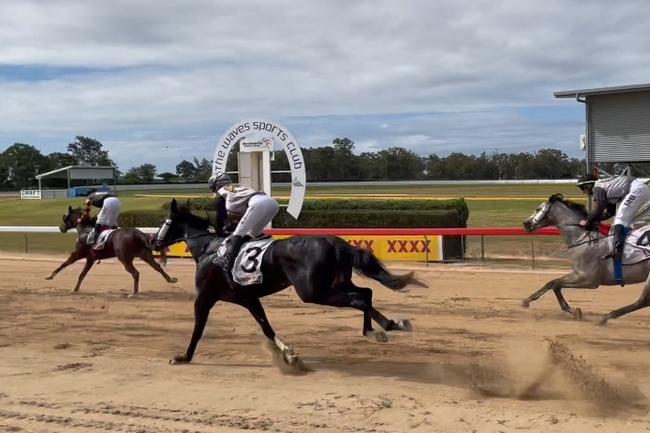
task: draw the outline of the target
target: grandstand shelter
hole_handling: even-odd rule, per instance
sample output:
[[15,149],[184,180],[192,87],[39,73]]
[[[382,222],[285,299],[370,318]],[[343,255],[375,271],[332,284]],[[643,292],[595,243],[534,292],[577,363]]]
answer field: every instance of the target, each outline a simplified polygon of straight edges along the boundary
[[584,143],[588,168],[591,169],[601,163],[637,163],[650,161],[650,84],[630,85],[555,92],[554,97],[559,98],[573,98],[586,105],[586,130]]
[[115,190],[116,180],[116,168],[111,166],[68,166],[37,175],[38,187],[40,198],[60,198],[82,196],[86,194],[91,185],[103,185],[95,188],[99,190]]

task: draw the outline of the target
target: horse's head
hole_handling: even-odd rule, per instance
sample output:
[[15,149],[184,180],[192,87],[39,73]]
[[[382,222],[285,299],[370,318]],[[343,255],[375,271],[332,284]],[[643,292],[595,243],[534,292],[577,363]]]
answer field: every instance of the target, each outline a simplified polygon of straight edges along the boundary
[[71,229],[76,228],[80,221],[82,214],[81,208],[73,208],[69,205],[67,214],[63,215],[63,221],[59,228],[62,233],[64,233]]
[[177,202],[174,198],[170,204],[170,208],[169,213],[166,219],[159,229],[153,243],[153,248],[159,250],[173,244],[186,239],[192,230],[200,231],[207,230],[209,223],[201,218],[190,213],[189,199],[186,207],[179,207]]
[[539,228],[550,226],[558,226],[566,224],[576,224],[580,220],[586,218],[587,212],[583,205],[569,201],[561,194],[552,194],[548,200],[540,204],[533,214],[523,222],[524,230],[531,232]]

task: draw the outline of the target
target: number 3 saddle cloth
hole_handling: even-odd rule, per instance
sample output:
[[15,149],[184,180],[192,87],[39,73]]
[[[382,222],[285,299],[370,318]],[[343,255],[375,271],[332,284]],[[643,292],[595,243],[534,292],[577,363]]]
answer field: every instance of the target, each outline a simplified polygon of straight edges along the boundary
[[266,239],[257,240],[247,242],[242,245],[238,254],[235,260],[232,272],[233,281],[237,284],[243,286],[258,284],[262,283],[263,277],[261,267],[263,258],[268,248],[275,240],[268,238]]

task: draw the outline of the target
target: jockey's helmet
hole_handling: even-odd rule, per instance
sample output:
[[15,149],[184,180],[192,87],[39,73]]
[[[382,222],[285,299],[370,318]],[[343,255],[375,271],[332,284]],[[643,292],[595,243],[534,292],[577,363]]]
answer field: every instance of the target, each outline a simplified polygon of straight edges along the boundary
[[216,173],[209,178],[208,185],[210,192],[217,192],[221,188],[227,185],[233,183],[229,175],[225,173]]
[[587,173],[581,176],[580,176],[576,185],[582,190],[584,190],[588,187],[593,185],[598,179],[594,174],[590,173]]

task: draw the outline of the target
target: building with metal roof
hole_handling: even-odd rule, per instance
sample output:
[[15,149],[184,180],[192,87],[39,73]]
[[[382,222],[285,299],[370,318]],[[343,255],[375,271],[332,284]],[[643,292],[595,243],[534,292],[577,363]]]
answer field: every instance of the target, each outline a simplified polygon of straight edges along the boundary
[[[95,184],[108,184],[112,185],[112,189],[115,190],[116,180],[116,168],[111,166],[68,166],[37,175],[38,185],[38,193],[36,198],[61,198],[77,196],[77,189],[88,188],[78,186],[80,180],[87,181],[83,184],[87,186],[89,180]],[[67,189],[49,189],[45,186],[50,179],[66,180]]]
[[585,135],[587,164],[590,169],[596,164],[603,162],[625,162],[629,163],[650,161],[650,84],[629,85],[554,92],[554,97],[559,98],[573,98],[586,106],[586,128]]

